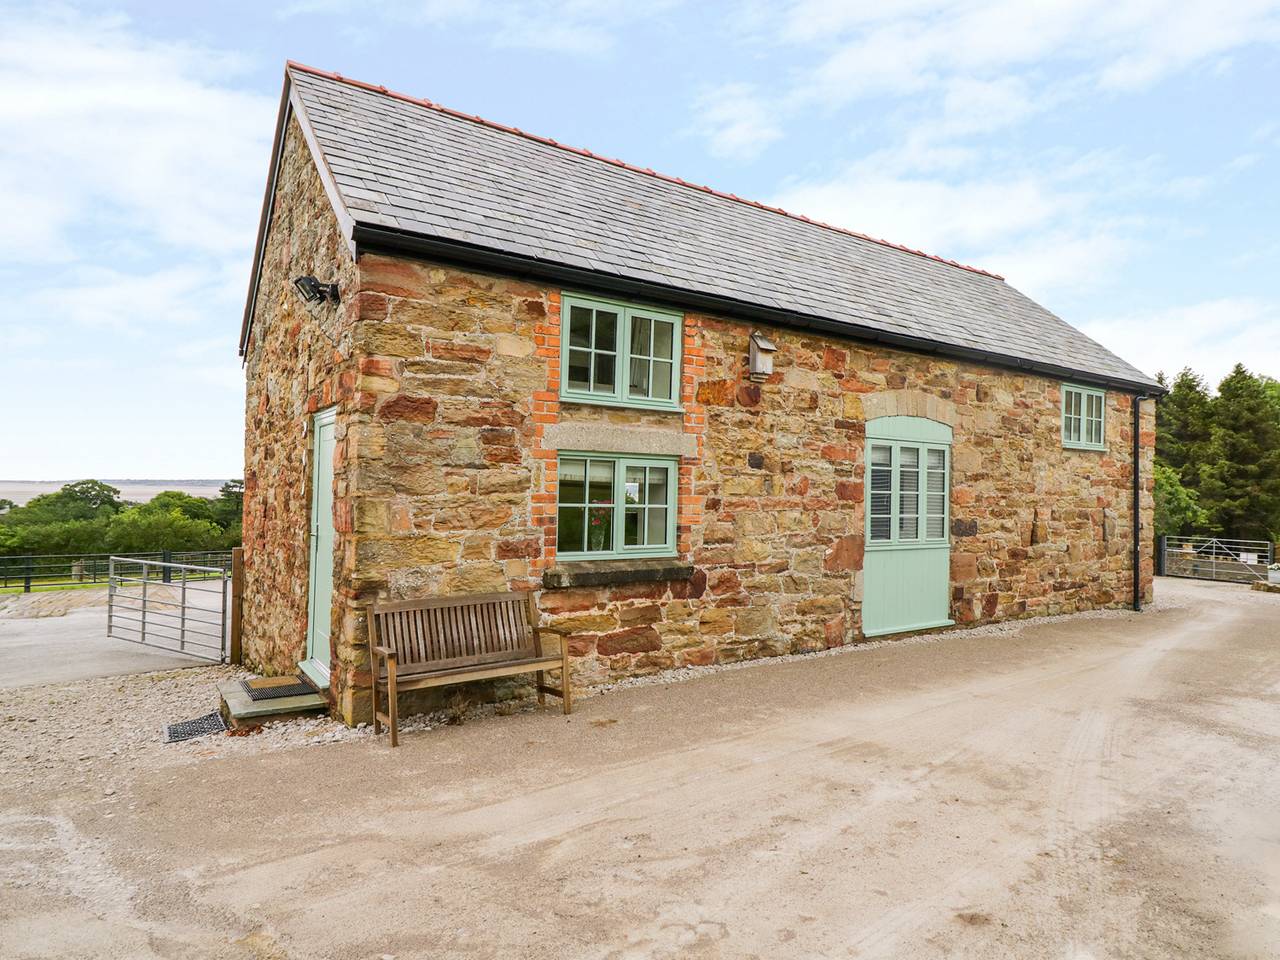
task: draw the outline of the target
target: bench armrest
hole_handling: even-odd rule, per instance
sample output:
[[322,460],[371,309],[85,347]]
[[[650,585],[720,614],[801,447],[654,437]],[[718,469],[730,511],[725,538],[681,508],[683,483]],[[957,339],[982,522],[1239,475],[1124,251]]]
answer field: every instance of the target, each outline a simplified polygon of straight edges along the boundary
[[370,646],[374,653],[382,656],[387,659],[394,660],[398,657],[395,651],[387,647],[375,644]]

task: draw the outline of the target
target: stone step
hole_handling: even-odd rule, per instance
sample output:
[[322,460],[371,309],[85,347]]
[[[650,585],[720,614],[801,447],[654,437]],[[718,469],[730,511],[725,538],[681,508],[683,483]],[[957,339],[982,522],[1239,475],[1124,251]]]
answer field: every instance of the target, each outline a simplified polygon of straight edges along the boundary
[[238,680],[227,680],[218,685],[222,715],[232,729],[245,729],[260,726],[266,723],[322,714],[329,710],[329,701],[323,694],[315,693],[255,701],[246,693]]

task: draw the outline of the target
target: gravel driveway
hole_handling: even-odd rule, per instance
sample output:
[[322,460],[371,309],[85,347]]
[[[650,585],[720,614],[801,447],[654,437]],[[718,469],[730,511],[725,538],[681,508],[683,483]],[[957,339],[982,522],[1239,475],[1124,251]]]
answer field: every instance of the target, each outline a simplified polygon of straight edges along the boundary
[[291,725],[254,737],[217,737],[169,747],[158,742],[160,723],[209,710],[218,667],[0,691],[0,957],[471,958],[1005,957],[1077,960],[1117,957],[1280,957],[1280,598],[1227,585],[1161,580],[1156,609],[969,631],[634,686],[583,699],[573,717],[527,710],[407,733],[399,750],[326,721]]

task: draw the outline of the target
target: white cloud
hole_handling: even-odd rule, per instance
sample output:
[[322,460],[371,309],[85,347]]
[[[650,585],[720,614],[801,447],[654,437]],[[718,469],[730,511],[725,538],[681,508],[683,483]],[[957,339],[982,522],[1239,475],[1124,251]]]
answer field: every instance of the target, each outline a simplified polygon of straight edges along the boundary
[[782,133],[770,104],[764,100],[752,85],[732,82],[707,91],[698,98],[695,105],[695,124],[697,132],[706,138],[713,155],[723,158],[751,159],[758,155],[767,145],[781,137]]
[[79,17],[65,12],[43,15],[33,11],[10,14],[0,38],[0,85],[11,94],[0,99],[0,126],[12,132],[0,142],[0,207],[17,212],[37,231],[18,242],[10,233],[6,257],[37,261],[83,255],[90,238],[118,234],[215,254],[241,253],[255,221],[275,111],[275,99],[226,85],[242,66],[236,57],[221,52],[140,39],[122,17]]
[[1094,319],[1080,324],[1084,332],[1151,375],[1162,370],[1171,376],[1188,364],[1214,386],[1240,361],[1255,372],[1280,378],[1280,303],[1245,297],[1208,300],[1187,305]]

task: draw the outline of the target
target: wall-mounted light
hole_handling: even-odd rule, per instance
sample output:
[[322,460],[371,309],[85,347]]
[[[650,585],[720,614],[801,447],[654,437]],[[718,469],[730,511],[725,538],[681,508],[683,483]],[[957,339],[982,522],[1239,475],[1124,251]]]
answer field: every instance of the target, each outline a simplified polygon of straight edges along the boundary
[[777,349],[776,345],[757,330],[752,332],[749,339],[749,380],[756,382],[762,382],[767,380],[773,371],[773,355]]
[[337,303],[339,298],[339,292],[337,283],[322,283],[313,276],[299,276],[293,280],[293,285],[303,300],[308,303],[319,303],[327,301]]

